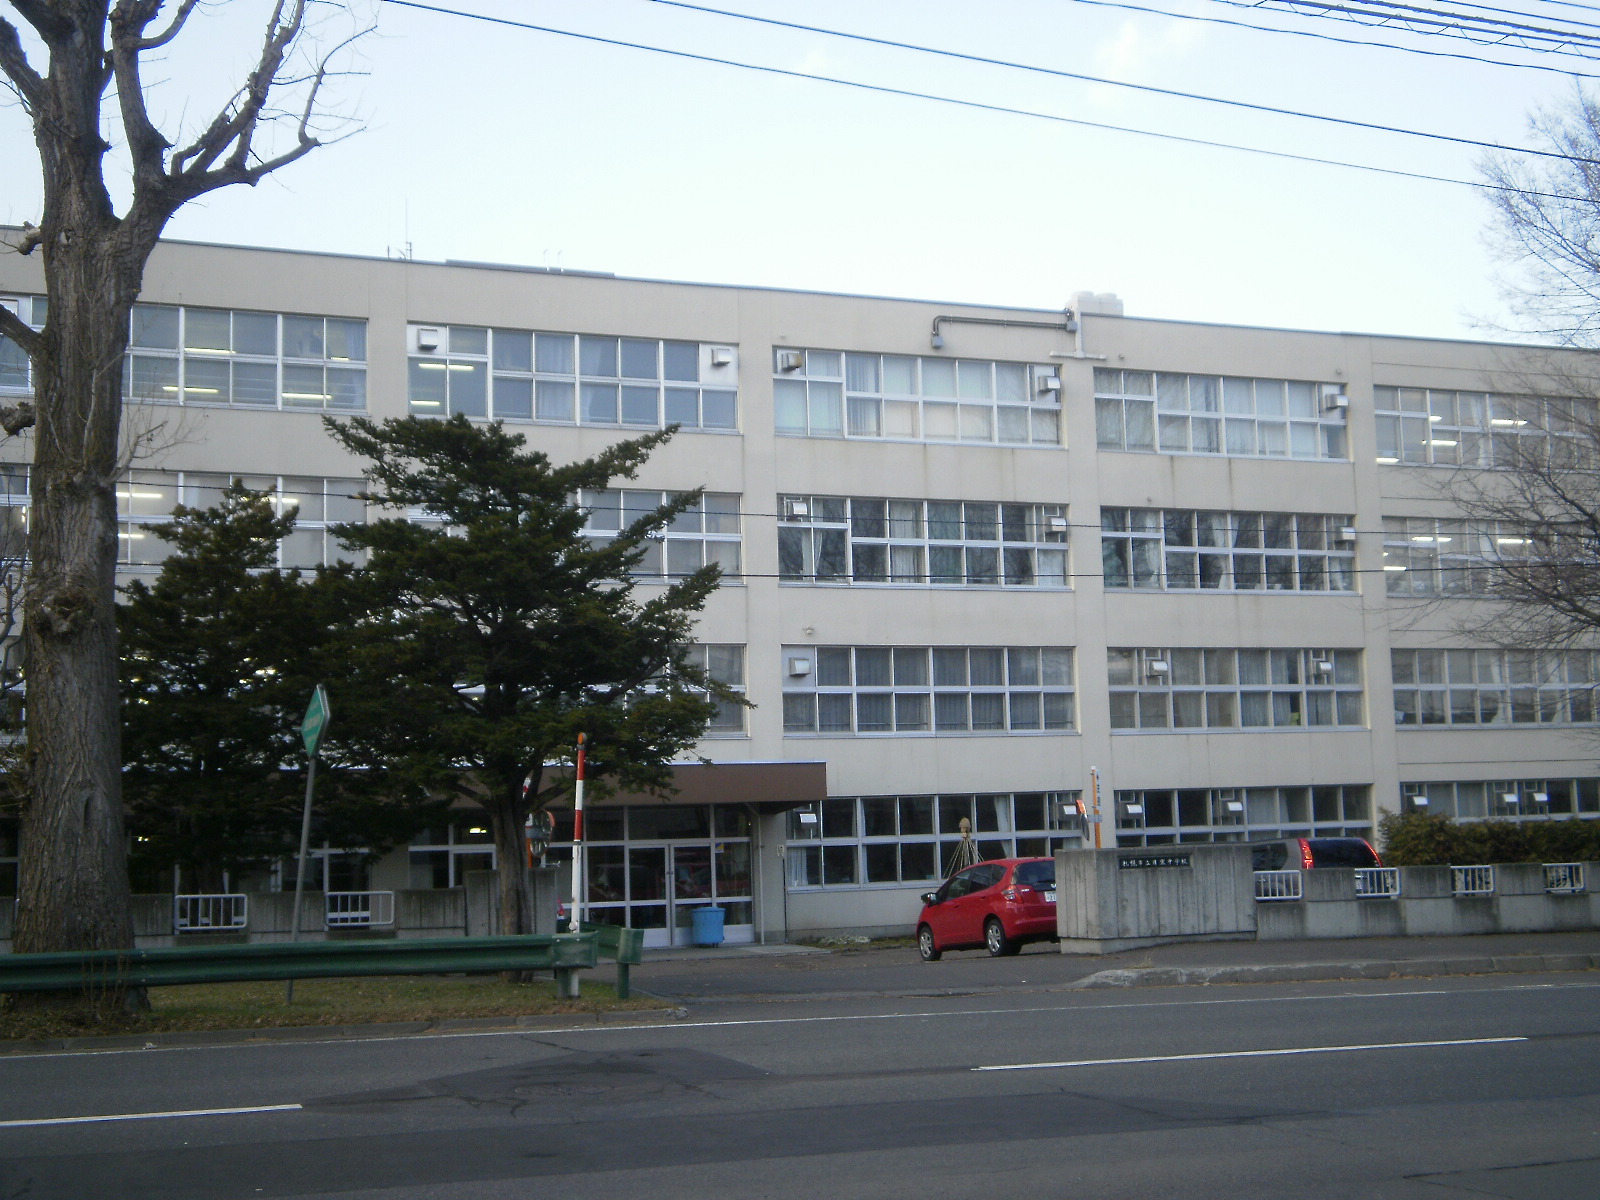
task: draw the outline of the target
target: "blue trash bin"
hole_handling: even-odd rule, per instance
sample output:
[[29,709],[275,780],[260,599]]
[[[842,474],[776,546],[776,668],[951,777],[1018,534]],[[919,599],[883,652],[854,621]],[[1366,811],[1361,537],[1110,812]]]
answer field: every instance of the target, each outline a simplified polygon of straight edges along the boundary
[[694,944],[701,946],[714,946],[722,944],[724,940],[724,909],[714,906],[696,907],[692,912],[692,936]]

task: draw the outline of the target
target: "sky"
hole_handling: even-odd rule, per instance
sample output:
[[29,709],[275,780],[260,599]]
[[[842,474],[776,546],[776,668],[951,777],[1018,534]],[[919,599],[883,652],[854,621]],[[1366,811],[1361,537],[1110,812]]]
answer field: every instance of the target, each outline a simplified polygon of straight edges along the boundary
[[[1499,337],[1506,318],[1486,233],[1492,211],[1474,188],[1082,126],[1079,121],[1473,181],[1481,149],[1220,105],[774,26],[643,0],[445,0],[440,5],[583,35],[1065,118],[1056,120],[872,91],[366,0],[349,13],[321,11],[317,34],[330,47],[355,28],[372,27],[339,61],[350,70],[329,82],[328,144],[253,189],[227,188],[183,209],[167,228],[172,238],[367,255],[560,267],[642,277],[1059,309],[1079,290],[1117,293],[1131,317],[1461,338]],[[1513,146],[1528,144],[1528,113],[1570,99],[1576,83],[1558,70],[1514,69],[1481,61],[1491,56],[1566,70],[1582,61],[1251,9],[1215,0],[1128,0],[1168,11],[1432,49],[1428,56],[1067,0],[721,0],[728,11],[1088,76]],[[253,60],[265,0],[204,7],[145,77],[153,113],[174,142],[203,122]],[[0,224],[38,218],[41,190],[28,121],[15,103],[0,107]],[[1549,25],[1595,13],[1544,0],[1517,5]]]

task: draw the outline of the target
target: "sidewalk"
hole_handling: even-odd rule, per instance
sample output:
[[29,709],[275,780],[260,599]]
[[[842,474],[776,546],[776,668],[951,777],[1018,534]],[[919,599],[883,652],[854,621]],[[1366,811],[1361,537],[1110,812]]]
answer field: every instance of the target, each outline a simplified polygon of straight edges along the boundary
[[1295,941],[1225,941],[1179,943],[1102,956],[1062,955],[1051,943],[1032,944],[1014,958],[991,959],[982,950],[947,953],[939,963],[922,963],[913,946],[834,950],[778,945],[738,945],[648,951],[635,976],[636,985],[655,995],[689,1004],[731,1000],[791,1000],[822,996],[948,994],[1017,989],[1044,990],[1353,979],[1406,978],[1471,974],[1512,974],[1600,970],[1600,930],[1560,933]]

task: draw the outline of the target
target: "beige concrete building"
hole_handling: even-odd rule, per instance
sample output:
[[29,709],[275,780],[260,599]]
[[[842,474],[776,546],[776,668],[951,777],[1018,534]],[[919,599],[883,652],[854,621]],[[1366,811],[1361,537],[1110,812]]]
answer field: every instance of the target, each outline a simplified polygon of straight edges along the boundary
[[[1044,853],[1066,843],[1148,845],[1311,833],[1371,835],[1379,812],[1419,803],[1464,817],[1600,814],[1589,652],[1518,656],[1466,643],[1446,566],[1498,553],[1494,533],[1457,527],[1437,493],[1440,463],[1490,464],[1497,439],[1519,431],[1507,347],[1139,320],[1112,297],[1083,294],[1063,313],[653,281],[472,263],[430,263],[169,243],[150,262],[127,372],[132,428],[164,423],[163,449],[135,464],[123,497],[125,570],[153,571],[163,544],[140,531],[179,502],[202,503],[234,476],[283,492],[301,519],[282,551],[284,565],[312,566],[339,552],[324,525],[363,517],[357,464],[323,434],[324,412],[500,418],[558,460],[586,455],[619,437],[677,422],[683,429],[625,489],[583,498],[599,535],[671,491],[707,487],[705,509],[666,535],[651,569],[665,574],[719,561],[729,576],[698,628],[708,663],[755,704],[726,718],[699,747],[715,766],[683,765],[677,798],[607,804],[590,825],[589,901],[595,914],[682,940],[695,905],[721,903],[732,939],[773,938],[823,931],[909,930],[919,901],[958,850],[965,818],[983,855]],[[329,850],[324,867],[332,887],[452,887],[493,852],[471,815],[375,865]],[[38,259],[0,258],[0,300],[37,324],[44,318]],[[28,504],[25,439],[3,453],[10,509]],[[0,398],[28,393],[27,364],[0,346]],[[0,828],[0,893],[15,874],[15,834]]]

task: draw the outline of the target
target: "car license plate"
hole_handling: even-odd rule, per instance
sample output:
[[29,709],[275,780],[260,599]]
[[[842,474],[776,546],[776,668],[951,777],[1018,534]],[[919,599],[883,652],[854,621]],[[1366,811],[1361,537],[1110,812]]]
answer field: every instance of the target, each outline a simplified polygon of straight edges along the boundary
[[1053,890],[1043,892],[1043,898],[1046,903],[1056,903],[1056,892]]

